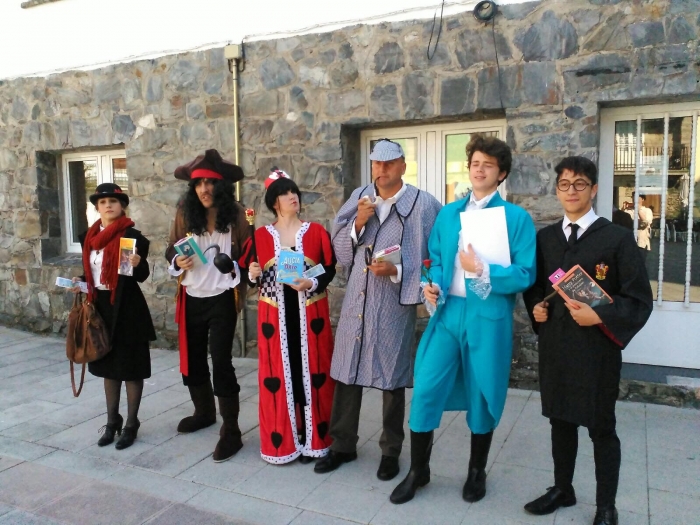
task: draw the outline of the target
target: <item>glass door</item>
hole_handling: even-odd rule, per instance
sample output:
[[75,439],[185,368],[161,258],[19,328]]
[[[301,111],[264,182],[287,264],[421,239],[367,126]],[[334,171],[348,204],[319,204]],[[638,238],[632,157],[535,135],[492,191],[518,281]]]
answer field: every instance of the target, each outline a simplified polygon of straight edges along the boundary
[[597,207],[598,214],[632,230],[647,270],[655,301],[655,309],[649,322],[624,355],[626,361],[694,368],[700,368],[700,351],[697,342],[700,338],[700,204],[700,172],[697,161],[699,104],[614,109],[604,112],[601,121],[601,145],[599,193]]

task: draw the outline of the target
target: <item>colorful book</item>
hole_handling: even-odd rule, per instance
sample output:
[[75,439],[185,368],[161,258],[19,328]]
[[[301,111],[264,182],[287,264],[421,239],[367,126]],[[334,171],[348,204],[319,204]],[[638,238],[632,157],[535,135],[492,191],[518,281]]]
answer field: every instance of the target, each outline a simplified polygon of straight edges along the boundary
[[133,267],[129,260],[129,256],[136,253],[136,240],[132,238],[120,238],[120,253],[118,271],[119,275],[133,276]]
[[192,236],[188,236],[180,240],[174,244],[174,248],[179,255],[187,257],[196,256],[194,259],[194,267],[207,263],[207,260],[202,251]]
[[278,259],[276,277],[277,282],[288,284],[293,284],[295,279],[299,279],[303,278],[304,264],[304,258],[303,254],[288,250],[281,250]]
[[378,251],[374,253],[372,257],[373,261],[382,262],[390,262],[395,265],[401,263],[401,250],[400,245],[395,245]]
[[598,283],[587,274],[580,265],[576,265],[562,275],[562,269],[555,272],[550,278],[553,288],[568,302],[575,300],[589,305],[593,307],[609,304],[613,302],[612,298],[602,289]]

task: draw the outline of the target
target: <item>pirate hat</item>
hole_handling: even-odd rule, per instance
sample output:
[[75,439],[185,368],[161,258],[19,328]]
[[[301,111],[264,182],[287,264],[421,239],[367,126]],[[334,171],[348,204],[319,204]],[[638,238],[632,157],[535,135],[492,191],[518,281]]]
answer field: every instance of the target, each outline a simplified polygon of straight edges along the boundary
[[177,168],[174,173],[175,178],[187,181],[198,178],[203,178],[225,180],[233,183],[244,179],[244,173],[240,167],[228,161],[224,160],[216,149],[209,149],[202,155],[197,156],[193,161]]

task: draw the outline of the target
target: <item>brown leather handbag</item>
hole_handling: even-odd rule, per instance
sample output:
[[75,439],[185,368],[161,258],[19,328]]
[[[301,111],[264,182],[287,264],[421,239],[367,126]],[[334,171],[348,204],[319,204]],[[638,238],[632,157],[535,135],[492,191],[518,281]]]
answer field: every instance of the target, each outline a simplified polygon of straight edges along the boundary
[[[68,317],[68,328],[66,340],[66,355],[70,362],[71,382],[74,396],[78,397],[83,387],[86,364],[104,357],[111,350],[109,332],[104,321],[97,311],[94,304],[88,300],[83,298],[84,294],[80,293],[75,295],[74,301]],[[79,387],[76,391],[76,386],[74,374],[74,364],[82,364],[82,369]]]

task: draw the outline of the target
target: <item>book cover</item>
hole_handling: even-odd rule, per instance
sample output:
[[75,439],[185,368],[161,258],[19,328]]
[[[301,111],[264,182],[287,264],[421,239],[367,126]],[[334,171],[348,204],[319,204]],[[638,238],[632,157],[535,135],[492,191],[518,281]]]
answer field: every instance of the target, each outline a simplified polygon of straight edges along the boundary
[[395,245],[385,249],[375,252],[372,258],[378,262],[390,262],[395,265],[401,263],[401,250],[400,245]]
[[288,250],[281,250],[279,256],[277,265],[276,280],[279,282],[289,284],[293,283],[295,279],[299,279],[303,277],[304,265],[304,258],[303,254]]
[[132,238],[120,238],[120,252],[118,272],[120,275],[133,276],[133,267],[129,260],[129,256],[136,253],[136,240]]
[[187,257],[196,256],[194,259],[194,265],[196,267],[202,264],[206,264],[207,260],[202,251],[195,241],[194,237],[189,236],[182,239],[176,243],[175,242],[174,248],[178,254]]
[[566,301],[574,300],[585,303],[592,307],[613,303],[612,299],[583,269],[580,265],[576,265],[554,283],[553,286]]

